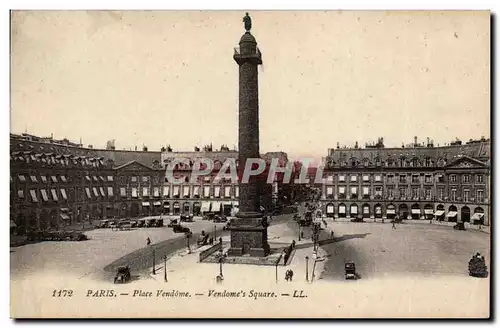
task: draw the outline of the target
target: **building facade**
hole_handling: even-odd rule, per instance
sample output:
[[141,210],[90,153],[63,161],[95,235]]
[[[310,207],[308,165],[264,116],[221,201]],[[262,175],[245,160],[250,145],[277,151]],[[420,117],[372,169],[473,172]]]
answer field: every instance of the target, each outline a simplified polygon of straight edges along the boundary
[[459,141],[444,147],[434,147],[431,143],[425,146],[414,143],[413,147],[387,148],[381,146],[365,148],[344,148],[330,149],[326,158],[321,186],[322,190],[321,203],[323,211],[328,217],[343,218],[393,218],[397,216],[402,218],[473,222],[489,225],[491,209],[490,190],[490,140],[481,139],[477,141],[471,141],[463,145]]

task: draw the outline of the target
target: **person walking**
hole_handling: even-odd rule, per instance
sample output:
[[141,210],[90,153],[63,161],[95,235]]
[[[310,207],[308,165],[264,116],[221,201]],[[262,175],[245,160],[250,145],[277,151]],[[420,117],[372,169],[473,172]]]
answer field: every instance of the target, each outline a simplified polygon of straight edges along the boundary
[[291,282],[293,279],[293,273],[294,275],[293,270],[289,269],[289,281]]
[[149,237],[147,237],[146,242],[147,242],[147,246],[149,246],[151,243],[151,241]]
[[392,229],[396,229],[395,222],[396,224],[396,220],[392,220]]

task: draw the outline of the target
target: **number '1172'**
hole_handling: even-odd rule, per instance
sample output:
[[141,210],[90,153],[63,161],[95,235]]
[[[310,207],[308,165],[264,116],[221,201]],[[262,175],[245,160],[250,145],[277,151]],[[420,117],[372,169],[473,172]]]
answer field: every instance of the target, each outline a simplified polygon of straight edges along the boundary
[[53,290],[52,297],[72,297],[73,295],[73,290],[61,289],[59,290]]

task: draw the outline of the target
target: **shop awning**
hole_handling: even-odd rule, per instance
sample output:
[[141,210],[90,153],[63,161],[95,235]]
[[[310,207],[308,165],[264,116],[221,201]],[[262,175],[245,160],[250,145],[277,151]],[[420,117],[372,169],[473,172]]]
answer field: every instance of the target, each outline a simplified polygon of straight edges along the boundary
[[223,206],[231,206],[232,204],[232,202],[230,201],[224,201],[226,202],[222,202]]
[[97,187],[93,187],[92,189],[95,197],[99,197],[99,193],[98,192]]
[[449,211],[451,212],[448,212],[447,217],[453,217],[457,216],[457,212],[453,211]]
[[170,208],[170,204],[168,202],[164,202],[163,205],[164,208]]
[[99,190],[101,194],[101,196],[105,197],[105,195],[106,197],[105,192],[103,187],[99,187]]
[[89,188],[85,188],[86,192],[88,198],[91,199],[91,195],[90,190]]
[[45,189],[41,189],[41,191],[40,189],[43,201],[47,202],[48,201],[48,197],[47,193]]
[[395,214],[395,209],[387,209],[387,214]]
[[60,217],[64,220],[70,220],[70,217],[65,213],[60,213]]
[[36,195],[36,191],[34,190],[30,190],[30,194],[33,202],[38,202],[38,199]]
[[113,176],[107,176],[107,180],[108,182],[112,182],[113,180]]
[[411,209],[411,213],[414,214],[420,214],[421,213],[420,209]]
[[161,206],[161,202],[159,201],[157,201],[152,204],[155,206]]
[[65,189],[60,189],[61,193],[62,196],[64,200],[67,200],[67,195]]
[[62,182],[67,182],[67,180],[65,176],[61,176],[60,179],[61,177]]
[[212,202],[211,209],[212,212],[215,212],[220,211],[221,205],[221,203],[219,202]]
[[109,197],[113,197],[114,195],[113,191],[113,187],[107,187],[108,191],[108,195]]
[[105,181],[106,180],[103,176],[99,176],[99,177],[101,181]]
[[148,202],[142,202],[142,206],[150,206],[150,203]]
[[471,219],[474,220],[480,220],[484,215],[484,213],[474,213]]
[[90,177],[89,176],[85,176],[85,177],[87,181],[91,181]]
[[52,197],[54,201],[58,201],[58,197],[57,192],[55,189],[51,189],[51,191]]
[[424,209],[424,214],[429,215],[433,215],[434,211],[431,209]]
[[174,203],[173,206],[175,208],[180,208],[180,204],[178,203]]
[[233,201],[232,204],[234,206],[239,206],[239,201]]
[[47,179],[45,175],[44,177],[42,174],[41,179],[43,183],[47,183]]
[[51,176],[51,180],[55,183],[59,182],[58,181],[56,176]]
[[26,179],[24,175],[18,175],[18,177],[21,183],[22,182],[26,182]]
[[98,180],[97,176],[92,176],[92,177],[94,181],[98,181]]
[[436,216],[440,216],[444,214],[446,212],[443,210],[438,210],[433,214]]

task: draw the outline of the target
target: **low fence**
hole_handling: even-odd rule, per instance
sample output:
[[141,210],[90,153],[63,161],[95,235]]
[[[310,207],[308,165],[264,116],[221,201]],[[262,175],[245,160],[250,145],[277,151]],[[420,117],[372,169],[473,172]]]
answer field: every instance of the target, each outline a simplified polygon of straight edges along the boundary
[[201,262],[211,255],[212,254],[217,251],[222,250],[222,243],[219,242],[207,249],[199,253],[199,262]]

